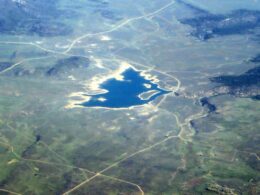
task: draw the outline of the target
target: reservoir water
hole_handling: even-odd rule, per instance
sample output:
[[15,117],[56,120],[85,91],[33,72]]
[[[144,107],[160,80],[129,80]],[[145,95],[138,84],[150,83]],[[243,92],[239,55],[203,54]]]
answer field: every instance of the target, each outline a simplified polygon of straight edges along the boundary
[[114,79],[116,78],[109,79],[100,85],[100,88],[107,91],[104,93],[95,95],[91,95],[89,101],[83,103],[82,105],[86,107],[97,107],[118,108],[127,108],[133,106],[142,105],[154,100],[158,97],[166,94],[170,92],[160,88],[158,84],[154,83],[150,80],[146,79],[145,77],[141,75],[141,72],[137,71],[132,68],[129,68],[123,72],[122,75],[124,79],[122,80]]

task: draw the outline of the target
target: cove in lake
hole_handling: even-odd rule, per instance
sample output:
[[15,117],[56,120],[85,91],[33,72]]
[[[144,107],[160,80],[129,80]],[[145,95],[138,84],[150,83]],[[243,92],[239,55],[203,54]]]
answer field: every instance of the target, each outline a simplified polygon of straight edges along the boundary
[[[100,89],[106,90],[106,92],[101,94],[90,95],[90,100],[81,104],[82,106],[89,107],[96,107],[119,108],[127,108],[133,106],[142,105],[154,100],[158,97],[162,95],[166,94],[170,92],[162,89],[155,83],[141,75],[141,72],[137,71],[132,68],[128,68],[128,69],[124,71],[121,75],[123,76],[124,80],[119,80],[114,78],[106,80],[104,83],[100,84]],[[144,96],[148,96],[145,99]]]

